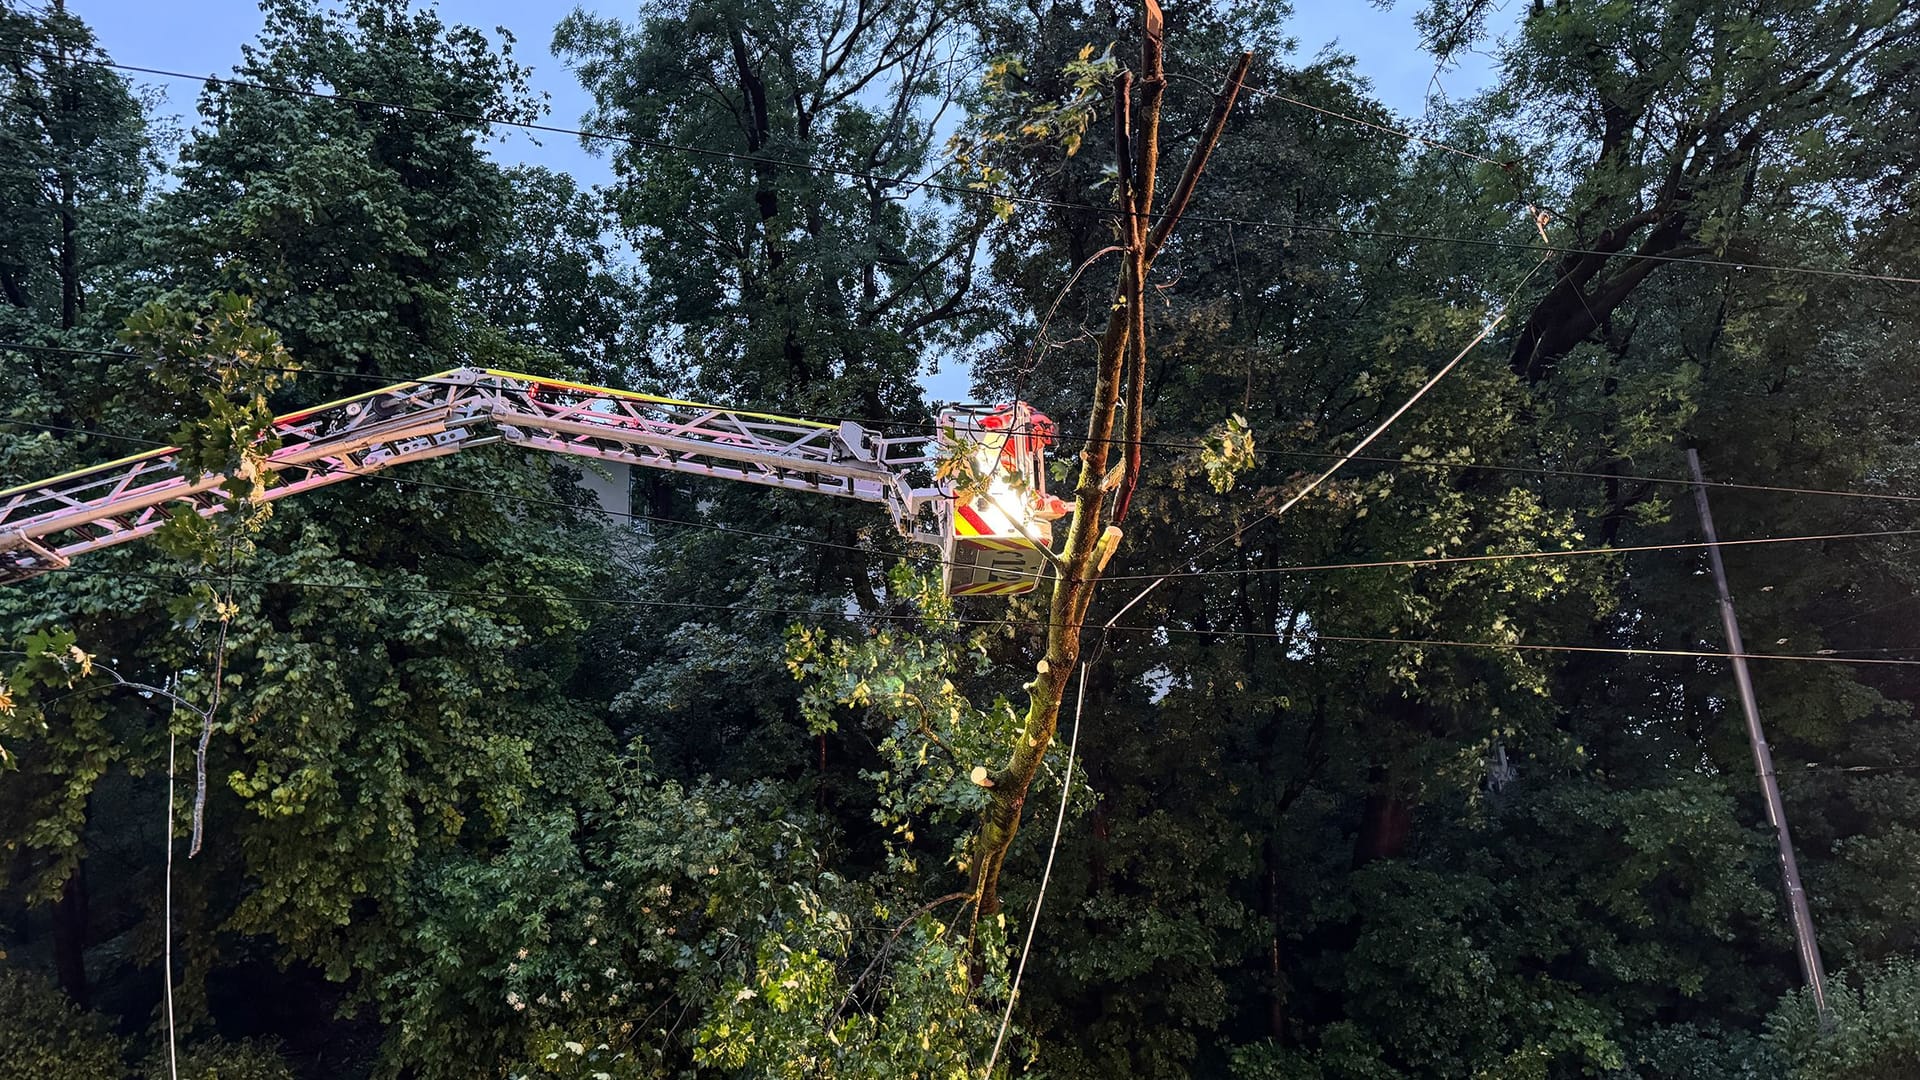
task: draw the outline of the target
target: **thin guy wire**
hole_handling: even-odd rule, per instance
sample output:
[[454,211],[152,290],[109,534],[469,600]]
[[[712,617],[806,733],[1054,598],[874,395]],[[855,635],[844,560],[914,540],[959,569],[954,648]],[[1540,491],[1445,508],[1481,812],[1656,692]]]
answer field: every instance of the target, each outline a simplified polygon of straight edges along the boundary
[[[1357,454],[1382,434],[1448,374],[1506,318],[1514,301],[1532,278],[1551,258],[1544,254],[1516,287],[1501,311],[1484,325],[1476,336],[1425,382],[1403,403],[1359,442],[1279,507],[1237,528],[1227,536],[1203,549],[1195,558],[1202,558],[1225,545],[1237,541],[1250,529],[1269,520],[1278,519],[1351,460]],[[1173,573],[1169,572],[1158,577],[1138,592],[1119,610],[1123,614],[1144,599]]]
[[[633,135],[616,134],[378,101],[371,99],[121,63],[75,57],[75,62],[135,73],[378,108],[482,124],[607,141],[755,164],[786,167],[915,190],[933,190],[965,198],[990,198],[1031,206],[1117,216],[1124,211],[1094,204],[991,191],[928,180],[918,180],[846,168],[687,145]],[[1920,285],[1920,277],[1769,263],[1650,254],[1550,245],[1544,249],[1555,255],[1591,255],[1628,260],[1686,263],[1703,266],[1913,285]],[[1189,214],[1183,220],[1200,223],[1354,236],[1422,243],[1444,243],[1508,249],[1541,250],[1531,242],[1362,229],[1354,227]],[[1163,215],[1149,212],[1149,221]]]
[[[1506,170],[1512,169],[1519,163],[1499,160],[1471,151],[1455,147],[1439,141],[1300,100],[1269,89],[1248,86],[1245,90],[1249,96],[1272,98],[1281,102],[1432,148],[1461,156]],[[1205,87],[1212,86],[1202,80],[1181,72],[1168,72],[1168,75]]]
[[1201,557],[1229,543],[1236,542],[1250,529],[1267,521],[1279,518],[1349,462],[1382,434],[1456,367],[1508,317],[1515,299],[1550,257],[1544,255],[1515,288],[1507,303],[1456,355],[1438,370],[1392,413],[1331,465],[1277,508],[1236,529],[1227,537],[1203,550]]
[[[294,581],[234,576],[232,583],[321,590],[439,596],[460,599],[525,600],[553,603],[597,604],[617,608],[638,607],[817,617],[834,617],[836,612],[811,609],[687,602],[579,595],[523,593],[350,583]],[[1488,649],[1716,659],[1738,657],[1745,659],[1896,666],[1920,666],[1920,660],[1860,659],[1818,654],[1761,653],[1593,646],[1552,645],[1314,634],[1306,640],[1379,644],[1409,647],[1431,646]],[[929,622],[984,626],[1009,625],[1042,628],[1052,625],[1045,619],[989,619],[956,617],[931,620],[920,614],[864,613],[858,615],[841,613],[841,617],[853,620]],[[1284,640],[1286,635],[1268,631],[1204,630],[1180,627],[1111,624],[1103,627],[1114,631],[1218,638]],[[181,576],[118,570],[96,570],[68,567],[49,570],[47,574],[65,574],[175,581]],[[1058,624],[1075,630],[1090,625],[1085,623]]]
[[[1255,456],[1323,460],[1344,459],[1351,462],[1386,465],[1401,469],[1479,471],[1539,476],[1603,480],[1694,487],[1690,478],[1476,462],[1429,461],[1364,454],[1340,454],[1329,451],[1254,449]],[[1872,500],[1920,504],[1920,495],[1913,495],[1711,480],[1704,485],[1710,489]],[[838,422],[854,422],[879,430],[889,427],[922,431],[937,430],[937,423],[905,420],[877,420],[820,413],[793,412],[796,418]],[[0,342],[0,350],[44,351],[122,359],[134,357],[129,352],[32,345],[24,343]],[[393,386],[392,377],[365,373],[312,368],[268,366],[271,371],[355,379]],[[0,423],[63,430],[157,447],[165,444],[90,429],[66,429],[30,421],[0,419]],[[1117,443],[1127,441],[1116,437],[1096,438],[1083,433],[1061,430],[1053,436],[1057,442],[1087,444],[1098,442]],[[1181,451],[1204,450],[1203,444],[1147,439],[1141,445],[1148,448]]]
[[1042,912],[1071,794],[1079,731],[1084,705],[1088,664],[1082,663],[1080,667],[1073,722],[1070,731],[1060,803],[1020,957],[1009,990],[1008,998],[992,1050],[983,1075],[989,1080],[1009,1029],[1011,1017]]

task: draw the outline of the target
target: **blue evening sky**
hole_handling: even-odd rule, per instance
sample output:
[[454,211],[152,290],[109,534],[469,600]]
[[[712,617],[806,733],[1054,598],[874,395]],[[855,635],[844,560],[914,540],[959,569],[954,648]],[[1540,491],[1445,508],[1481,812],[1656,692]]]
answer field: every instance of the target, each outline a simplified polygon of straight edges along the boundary
[[[1495,71],[1486,54],[1466,54],[1454,68],[1436,74],[1434,60],[1420,48],[1412,17],[1426,0],[1401,0],[1385,11],[1369,0],[1296,0],[1297,10],[1285,30],[1300,43],[1293,61],[1301,63],[1328,47],[1353,55],[1357,69],[1389,107],[1406,117],[1421,117],[1430,91],[1463,98],[1490,82]],[[196,75],[227,75],[240,58],[240,45],[255,38],[263,21],[255,0],[69,0],[69,9],[90,23],[103,47],[117,62]],[[515,57],[532,68],[531,86],[550,97],[550,124],[577,127],[590,101],[571,73],[548,51],[553,27],[574,5],[532,6],[500,0],[448,0],[438,6],[444,20],[489,30],[502,26],[516,36]],[[607,159],[588,152],[577,139],[505,129],[491,151],[503,162],[537,164],[571,174],[584,185],[611,181]],[[136,75],[136,82],[162,90],[167,97],[157,112],[194,121],[198,82]],[[920,380],[928,396],[956,401],[968,397],[964,365],[948,363]],[[631,20],[639,9],[633,0],[592,0],[587,8]]]
[[[1403,115],[1420,116],[1430,87],[1458,97],[1470,94],[1492,78],[1491,64],[1484,55],[1470,55],[1436,79],[1433,58],[1421,51],[1411,18],[1425,0],[1403,0],[1383,11],[1368,0],[1297,0],[1297,10],[1286,29],[1300,42],[1299,60],[1330,46],[1354,55],[1359,73],[1369,80],[1386,103]],[[228,74],[240,57],[240,45],[255,38],[263,21],[254,0],[70,0],[68,8],[91,24],[104,48],[117,62],[196,74]],[[575,127],[589,105],[588,98],[570,72],[548,52],[553,27],[572,5],[532,6],[500,0],[450,0],[438,6],[444,19],[489,30],[503,26],[517,37],[516,55],[533,68],[532,87],[551,96],[551,123]],[[524,132],[512,132],[493,150],[501,159],[543,165],[570,173],[586,184],[606,182],[611,177],[605,159],[590,154],[575,140],[561,136],[541,136],[538,145]],[[198,84],[138,75],[137,81],[162,89],[168,97],[161,111],[192,120]],[[632,1],[596,0],[584,7],[631,20],[638,8]]]

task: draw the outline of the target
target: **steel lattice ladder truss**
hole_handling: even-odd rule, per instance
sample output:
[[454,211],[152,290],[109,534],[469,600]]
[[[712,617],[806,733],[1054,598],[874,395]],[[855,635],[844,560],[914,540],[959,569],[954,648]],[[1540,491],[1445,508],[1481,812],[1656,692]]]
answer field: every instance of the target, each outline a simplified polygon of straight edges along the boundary
[[[462,368],[278,417],[274,423],[281,445],[266,462],[275,479],[262,496],[268,501],[487,443],[501,442],[606,461],[832,495],[883,504],[902,536],[939,546],[949,529],[951,497],[937,487],[914,487],[906,474],[932,461],[938,445],[935,436],[886,438],[853,423],[825,424],[488,369]],[[183,506],[205,517],[220,513],[228,504],[224,475],[190,476],[179,467],[178,449],[164,448],[0,492],[0,585],[66,567],[74,557],[148,536]],[[926,509],[936,519],[931,528],[922,527]]]

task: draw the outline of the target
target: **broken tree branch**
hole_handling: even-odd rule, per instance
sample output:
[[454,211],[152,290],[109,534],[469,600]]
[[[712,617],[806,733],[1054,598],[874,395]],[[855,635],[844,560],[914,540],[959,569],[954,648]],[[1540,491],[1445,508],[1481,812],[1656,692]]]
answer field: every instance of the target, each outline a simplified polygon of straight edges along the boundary
[[[1050,596],[1046,650],[1027,689],[1030,701],[1007,763],[989,776],[988,803],[962,868],[969,876],[974,920],[999,912],[999,873],[1019,827],[1025,800],[1055,735],[1066,685],[1080,657],[1081,633],[1100,572],[1096,561],[1107,523],[1105,478],[1111,465],[1113,436],[1130,359],[1144,371],[1144,284],[1154,255],[1175,228],[1244,80],[1251,56],[1244,56],[1217,101],[1214,114],[1183,175],[1167,215],[1151,230],[1151,182],[1158,150],[1159,83],[1163,83],[1160,15],[1155,0],[1145,0],[1147,12],[1142,84],[1147,90],[1147,105],[1138,134],[1129,126],[1131,76],[1123,72],[1115,81],[1115,147],[1120,186],[1121,230],[1126,256],[1096,353],[1096,378],[1074,494],[1074,510]],[[1132,433],[1139,411],[1136,407],[1128,428]]]
[[1253,53],[1243,53],[1222,89],[1216,96],[1215,107],[1207,126],[1169,200],[1166,208],[1149,236],[1146,253],[1149,264],[1155,259],[1185,212],[1199,178],[1223,132],[1228,118],[1247,77]]
[[1128,357],[1126,365],[1126,437],[1124,478],[1116,498],[1113,521],[1116,526],[1125,518],[1138,481],[1143,453],[1146,352],[1144,291],[1148,265],[1146,243],[1155,190],[1159,149],[1158,129],[1166,81],[1164,72],[1163,19],[1156,0],[1144,0],[1141,134],[1134,148],[1134,184],[1131,191],[1123,194],[1123,205],[1131,210],[1124,224],[1132,288],[1126,297],[1128,318]]
[[[1137,277],[1144,284],[1149,268],[1184,213],[1199,178],[1219,138],[1250,67],[1252,52],[1243,53],[1216,100],[1214,111],[1181,176],[1166,209],[1149,234],[1146,227],[1151,214],[1151,176],[1141,184],[1149,197],[1138,206],[1134,219],[1142,235],[1134,242]],[[1143,460],[1147,357],[1144,303],[1136,303],[1130,338],[1131,359],[1128,375],[1126,468],[1113,519],[1116,525],[1126,517],[1137,484]],[[1156,126],[1158,117],[1158,94],[1149,90],[1150,106]],[[1158,39],[1150,32],[1148,58],[1158,58]]]

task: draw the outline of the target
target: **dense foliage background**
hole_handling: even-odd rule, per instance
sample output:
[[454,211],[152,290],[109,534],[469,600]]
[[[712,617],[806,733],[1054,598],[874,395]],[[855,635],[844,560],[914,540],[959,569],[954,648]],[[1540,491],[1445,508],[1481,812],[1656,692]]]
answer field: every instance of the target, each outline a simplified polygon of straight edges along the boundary
[[[1767,270],[1782,265],[1911,277],[1920,265],[1920,8],[1907,0],[1536,0],[1496,47],[1484,0],[1438,0],[1419,14],[1434,51],[1498,47],[1498,85],[1416,121],[1392,116],[1339,56],[1293,57],[1284,4],[1168,5],[1166,137],[1174,169],[1234,55],[1255,51],[1253,80],[1151,289],[1147,472],[1112,576],[1178,572],[1092,648],[1076,786],[1000,1075],[1341,1080],[1405,1077],[1895,1078],[1920,1075],[1920,680],[1914,667],[1756,660],[1754,673],[1833,986],[1828,1026],[1802,995],[1732,678],[1716,659],[1339,641],[1384,638],[1712,652],[1724,649],[1700,552],[1287,572],[1320,564],[1696,540],[1683,451],[1745,488],[1713,492],[1723,537],[1902,531],[1920,484],[1920,311],[1912,284]],[[16,674],[0,713],[0,1072],[63,1079],[164,1075],[163,880],[173,842],[172,947],[183,1077],[967,1077],[985,1069],[1046,852],[1065,748],[1034,790],[994,920],[965,917],[959,861],[985,796],[966,777],[1003,756],[1036,647],[1031,601],[948,604],[877,511],[669,476],[635,478],[635,522],[596,513],[576,469],[493,446],[320,491],[0,590],[0,644]],[[596,101],[591,128],[620,136],[609,188],[491,159],[489,124],[543,115],[508,41],[399,0],[265,0],[266,26],[230,82],[207,83],[190,130],[158,118],[70,12],[0,1],[0,487],[175,441],[215,461],[275,412],[462,364],[505,367],[911,431],[931,419],[915,378],[930,364],[966,364],[984,398],[1029,398],[1067,428],[1055,460],[1070,473],[1115,261],[1067,277],[1111,241],[1107,79],[1136,54],[1141,13],[1103,2],[671,0],[619,21],[576,11],[554,42]],[[1903,660],[1920,596],[1920,545],[1902,535],[1728,549],[1729,574],[1755,651]],[[1260,517],[1395,408],[1500,309],[1507,321],[1361,461],[1276,522]],[[1259,451],[1223,494],[1198,446],[1238,413]],[[200,715],[213,703],[203,849],[187,860]],[[1488,162],[1388,136],[1351,120],[1421,129]],[[1145,582],[1108,582],[1100,620]],[[176,689],[189,708],[102,677]]]

